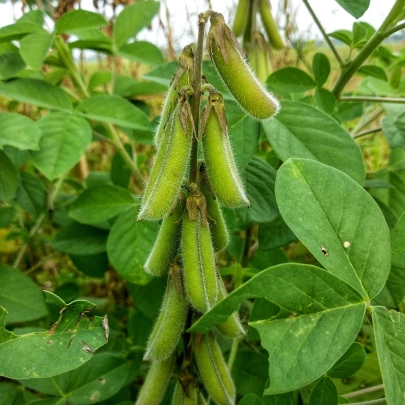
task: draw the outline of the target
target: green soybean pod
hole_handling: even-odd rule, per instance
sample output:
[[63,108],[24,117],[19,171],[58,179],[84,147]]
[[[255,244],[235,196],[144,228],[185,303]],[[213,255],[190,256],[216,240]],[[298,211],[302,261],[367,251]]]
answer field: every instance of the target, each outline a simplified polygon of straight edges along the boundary
[[213,191],[217,199],[225,206],[230,208],[234,208],[251,205],[245,193],[244,187],[236,166],[228,136],[222,95],[218,93],[212,93],[209,97],[207,104],[204,109],[201,128],[204,157],[208,178]]
[[210,229],[213,245],[215,252],[218,252],[226,248],[229,242],[229,235],[227,227],[220,207],[218,201],[207,188],[204,181],[201,185],[201,190],[206,200],[207,206],[207,210],[210,221]]
[[278,100],[270,93],[266,89],[259,81],[252,72],[234,35],[230,28],[225,24],[223,16],[218,13],[211,14],[211,26],[207,38],[207,49],[211,59],[216,69],[226,86],[239,104],[245,111],[253,117],[259,120],[265,120],[270,118],[278,112],[279,108]]
[[154,276],[162,276],[168,273],[170,265],[176,256],[180,244],[181,226],[182,208],[181,199],[172,213],[170,213],[163,219],[157,238],[144,266],[144,270],[148,273]]
[[[191,152],[192,138],[192,125],[189,116],[185,114],[184,106],[186,105],[183,99],[179,101],[170,122],[169,135],[163,138],[154,163],[149,180],[144,192],[141,208],[138,216],[138,220],[160,220],[172,210],[178,199]],[[185,132],[183,125],[184,121],[188,124]]]
[[173,277],[169,275],[168,282],[159,315],[149,338],[146,350],[144,356],[144,360],[157,361],[161,361],[167,359],[175,350],[178,342],[184,330],[188,309],[188,304],[186,300],[177,289]]
[[218,290],[216,272],[215,254],[213,248],[209,226],[202,226],[201,213],[198,213],[196,222],[189,219],[189,215],[185,215],[183,219],[181,241],[181,248],[183,260],[182,274],[187,298],[193,308],[199,312],[205,313],[217,303]]
[[179,381],[175,384],[175,388],[173,394],[171,405],[198,405],[198,391],[196,387],[192,384],[188,385],[187,393]]
[[192,71],[194,60],[194,53],[191,45],[187,45],[183,50],[179,58],[179,65],[171,83],[163,105],[160,121],[156,130],[154,140],[155,147],[158,149],[164,135],[168,134],[167,128],[170,116],[175,108],[178,98],[180,89],[187,85],[191,85],[192,81]]
[[[230,338],[242,338],[246,333],[240,321],[238,313],[235,312],[224,322],[216,325],[217,330],[224,336]],[[221,277],[219,275],[219,282],[218,280],[219,287],[219,291],[218,302],[224,298],[228,295],[226,288],[223,282]]]
[[250,0],[239,0],[232,29],[234,33],[237,37],[242,35],[244,33],[248,20],[250,5]]
[[199,338],[194,339],[194,353],[198,369],[207,391],[213,400],[219,405],[235,405],[235,388],[228,369],[222,354],[212,332],[210,332],[202,336],[201,334]]
[[274,20],[271,10],[271,6],[269,0],[259,0],[259,9],[260,15],[270,43],[275,49],[279,50],[284,48],[284,43],[281,37],[277,26]]
[[174,366],[176,358],[174,354],[164,361],[159,362],[155,361],[152,364],[142,387],[140,391],[135,405],[159,405],[164,397]]

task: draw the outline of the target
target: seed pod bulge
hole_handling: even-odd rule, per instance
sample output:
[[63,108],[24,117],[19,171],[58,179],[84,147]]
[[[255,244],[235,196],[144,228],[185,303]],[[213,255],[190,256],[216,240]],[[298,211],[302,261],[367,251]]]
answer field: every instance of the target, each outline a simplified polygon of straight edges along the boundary
[[192,221],[187,213],[183,218],[181,242],[181,247],[183,259],[183,277],[187,298],[194,309],[202,313],[206,312],[216,304],[218,295],[215,256],[212,244],[210,230],[208,225],[202,226],[202,214],[198,212],[196,221]]
[[168,125],[169,119],[175,108],[178,98],[178,94],[181,88],[192,83],[192,71],[194,58],[194,54],[191,45],[187,45],[183,50],[179,58],[179,65],[170,85],[169,89],[164,102],[160,119],[159,124],[156,130],[154,140],[155,147],[158,149],[164,135],[168,135]]
[[244,190],[243,184],[238,172],[234,159],[227,131],[227,126],[223,101],[223,97],[218,93],[211,93],[203,112],[201,127],[202,139],[205,163],[210,184],[218,200],[225,206],[232,208],[246,206],[250,205]]
[[[243,337],[246,333],[240,321],[239,317],[238,312],[235,312],[224,322],[216,325],[216,327],[221,334],[222,335],[229,338]],[[218,302],[224,298],[228,295],[224,284],[221,277],[219,276],[219,280],[218,282],[219,286],[219,293]]]
[[198,405],[198,392],[197,388],[193,385],[192,384],[188,385],[188,393],[186,393],[183,387],[179,381],[175,384],[175,388],[173,394],[171,405]]
[[161,219],[171,211],[176,203],[179,196],[183,178],[186,172],[191,150],[193,131],[189,111],[188,96],[184,96],[179,100],[169,123],[169,135],[163,138],[154,163],[147,186],[146,186],[138,219],[153,220],[157,220]]
[[217,343],[212,332],[206,333],[208,334],[197,336],[193,340],[195,357],[199,372],[204,383],[205,388],[213,400],[219,405],[235,405],[235,388],[227,366]]
[[[174,266],[168,279],[168,282],[158,318],[149,339],[144,357],[144,360],[159,361],[165,360],[173,353],[184,330],[188,309],[188,304],[181,291],[179,292],[177,288],[181,288],[181,278],[179,270]],[[177,279],[180,283],[176,283],[175,277]]]
[[235,35],[235,36],[239,37],[240,36],[244,33],[248,20],[250,4],[250,0],[239,0],[238,5],[236,11],[233,27],[232,28]]
[[244,110],[255,118],[261,120],[268,119],[277,113],[279,109],[279,104],[276,98],[267,91],[253,74],[244,57],[241,49],[233,33],[225,23],[222,15],[218,13],[214,13],[211,17],[211,26],[207,38],[207,47],[210,57],[220,76],[229,90]]
[[177,253],[180,243],[181,227],[182,205],[180,200],[172,214],[171,212],[164,218],[154,245],[144,266],[145,271],[154,276],[162,276],[168,273],[170,265],[173,261]]
[[269,41],[275,49],[279,50],[284,48],[284,44],[279,32],[278,28],[274,20],[271,10],[271,6],[269,0],[259,0],[259,10],[264,27],[268,36]]
[[174,354],[166,360],[161,362],[153,362],[150,368],[143,385],[140,391],[135,405],[159,405],[164,397],[174,366],[176,358]]
[[206,200],[207,205],[207,209],[210,225],[210,229],[213,245],[215,252],[225,249],[229,242],[229,235],[227,227],[220,207],[217,199],[214,198],[213,193],[209,191],[204,181],[201,185],[201,190]]

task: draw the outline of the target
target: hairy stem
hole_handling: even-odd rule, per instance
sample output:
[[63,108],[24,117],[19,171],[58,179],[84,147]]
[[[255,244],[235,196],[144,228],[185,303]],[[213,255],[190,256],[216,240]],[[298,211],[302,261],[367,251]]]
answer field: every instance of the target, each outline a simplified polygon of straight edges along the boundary
[[405,103],[405,98],[385,97],[363,96],[343,96],[338,100],[348,102],[367,102],[388,103],[392,103],[401,104]]
[[327,34],[320,21],[307,0],[303,0],[304,3],[308,11],[311,15],[314,21],[321,33],[332,52],[333,53],[341,68],[344,68],[345,64],[336,49],[331,40]]
[[[194,93],[191,97],[191,107],[195,130],[198,135],[199,119],[200,111],[201,89],[202,66],[203,54],[203,48],[205,25],[209,14],[208,12],[204,14],[202,12],[199,16],[199,20],[198,39],[194,57],[193,87]],[[194,136],[193,141],[190,162],[190,172],[189,179],[190,183],[196,183],[197,179],[198,170],[197,166],[198,162],[198,141]]]
[[405,6],[405,0],[396,0],[396,1],[391,10],[380,27],[356,56],[356,57],[343,68],[341,73],[333,88],[332,92],[338,100],[344,88],[354,74],[373,52],[389,34],[390,30],[388,29],[395,19]]
[[356,391],[343,395],[343,397],[348,398],[352,398],[363,395],[367,394],[384,389],[384,385],[383,384],[379,384],[379,385],[374,386],[363,389]]

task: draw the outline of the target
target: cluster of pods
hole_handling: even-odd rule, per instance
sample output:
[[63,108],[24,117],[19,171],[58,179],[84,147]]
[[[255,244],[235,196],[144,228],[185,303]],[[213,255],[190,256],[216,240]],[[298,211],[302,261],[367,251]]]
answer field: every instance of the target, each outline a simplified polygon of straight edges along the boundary
[[[156,241],[144,266],[145,271],[154,276],[167,276],[167,285],[160,312],[148,341],[144,359],[153,362],[139,395],[136,405],[152,405],[160,403],[168,386],[176,361],[178,343],[185,330],[199,315],[205,313],[228,294],[216,265],[216,253],[226,247],[229,237],[220,206],[235,208],[250,205],[234,159],[228,136],[223,96],[210,85],[208,100],[202,111],[200,128],[195,128],[189,101],[193,94],[194,51],[192,46],[186,46],[179,59],[179,65],[168,92],[155,138],[156,155],[139,212],[138,220],[162,221]],[[172,404],[203,404],[204,400],[195,376],[199,375],[210,398],[217,404],[231,405],[235,403],[235,387],[213,331],[204,335],[198,334],[188,335],[184,348],[184,358],[173,395]],[[211,27],[207,39],[207,49],[213,63],[223,81],[243,109],[258,119],[266,119],[277,113],[278,103],[260,84],[251,72],[236,39],[220,14],[211,13]],[[228,338],[243,337],[245,332],[238,315],[234,313],[223,323],[216,325],[217,332]],[[194,139],[201,140],[204,160],[198,162],[198,176],[192,183],[184,181],[189,164]],[[233,76],[244,75],[246,89]]]

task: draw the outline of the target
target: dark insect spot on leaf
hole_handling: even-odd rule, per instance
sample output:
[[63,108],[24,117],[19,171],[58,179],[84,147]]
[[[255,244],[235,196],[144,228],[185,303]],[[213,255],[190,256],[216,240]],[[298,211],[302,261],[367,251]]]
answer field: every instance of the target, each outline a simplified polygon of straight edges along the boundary
[[104,385],[106,382],[105,378],[101,377],[99,378],[98,379],[98,380],[100,383]]
[[90,347],[84,340],[82,340],[83,350],[86,353],[93,353],[96,351]]
[[320,247],[322,254],[326,257],[330,256],[329,255],[329,253],[327,249],[323,246]]
[[48,343],[47,344],[49,345],[53,343],[54,342],[50,340],[46,342]]

